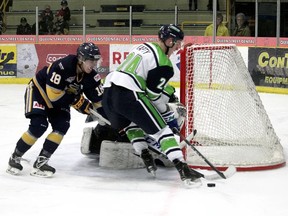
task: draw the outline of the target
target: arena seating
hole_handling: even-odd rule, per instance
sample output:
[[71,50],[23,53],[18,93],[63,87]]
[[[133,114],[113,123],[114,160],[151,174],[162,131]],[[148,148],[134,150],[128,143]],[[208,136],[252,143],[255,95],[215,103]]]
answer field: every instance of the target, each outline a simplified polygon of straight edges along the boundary
[[[85,14],[86,34],[129,34],[129,9],[131,4],[133,11],[133,34],[140,35],[147,35],[156,33],[162,24],[175,23],[175,1],[159,0],[155,1],[139,0],[96,0],[68,0],[68,5],[71,11],[70,31],[69,34],[82,34],[83,18],[83,6],[85,6],[86,16]],[[15,34],[17,26],[19,24],[21,17],[26,17],[29,24],[31,25],[35,23],[36,17],[36,6],[40,12],[44,9],[45,5],[50,5],[55,15],[60,8],[60,1],[36,0],[29,0],[25,1],[21,0],[13,0],[13,4],[6,16],[7,30],[4,34]],[[186,35],[203,35],[205,29],[209,22],[212,22],[212,13],[206,10],[206,2],[198,1],[198,5],[199,11],[188,11],[188,0],[177,0],[178,12],[178,16],[176,21],[180,27],[183,22],[191,21],[193,23],[184,26]]]

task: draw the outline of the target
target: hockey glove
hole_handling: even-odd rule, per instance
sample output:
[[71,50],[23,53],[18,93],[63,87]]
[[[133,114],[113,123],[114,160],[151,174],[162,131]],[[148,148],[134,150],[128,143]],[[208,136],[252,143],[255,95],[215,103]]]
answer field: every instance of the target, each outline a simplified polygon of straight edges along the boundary
[[83,114],[90,114],[89,108],[93,108],[93,107],[89,100],[87,99],[82,95],[77,95],[72,105],[73,109],[74,108],[79,112]]
[[166,112],[162,114],[163,119],[165,120],[167,124],[171,129],[175,127],[175,128],[179,129],[179,126],[177,122],[177,119],[176,119],[173,111],[168,110],[167,112],[166,110]]

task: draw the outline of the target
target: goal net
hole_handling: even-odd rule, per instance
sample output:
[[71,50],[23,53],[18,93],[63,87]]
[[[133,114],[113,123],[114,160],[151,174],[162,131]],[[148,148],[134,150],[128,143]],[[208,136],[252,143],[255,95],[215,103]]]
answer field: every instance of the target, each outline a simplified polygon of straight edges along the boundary
[[[203,44],[205,45],[193,45],[186,48],[181,54],[180,101],[186,105],[187,111],[186,123],[182,132],[186,137],[196,128],[197,133],[192,144],[213,164],[221,170],[230,165],[236,166],[238,170],[257,170],[270,169],[280,167],[285,164],[283,149],[266,112],[247,68],[239,51],[235,45],[220,44],[214,45]],[[189,165],[195,168],[209,168],[207,164],[188,146],[185,153],[186,159]]]

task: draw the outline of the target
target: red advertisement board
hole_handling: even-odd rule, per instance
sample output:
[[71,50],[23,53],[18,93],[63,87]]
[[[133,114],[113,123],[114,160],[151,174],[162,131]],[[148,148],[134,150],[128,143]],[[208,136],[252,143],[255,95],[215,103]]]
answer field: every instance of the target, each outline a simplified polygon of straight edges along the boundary
[[[11,43],[16,44],[61,44],[65,45],[68,44],[80,44],[85,41],[88,42],[92,42],[98,44],[135,44],[147,42],[153,42],[158,40],[157,35],[93,35],[85,35],[87,36],[79,35],[39,35],[38,37],[34,35],[0,35],[0,39],[1,43],[7,44]],[[288,48],[288,38],[279,38],[278,40],[274,37],[216,37],[215,42],[216,43],[236,44],[238,46],[275,47],[279,47]],[[207,43],[213,43],[213,37],[197,36],[188,36],[188,35],[184,37],[185,43],[196,43],[200,44]]]
[[[79,44],[36,44],[35,46],[39,61],[37,67],[37,71],[41,69],[43,67],[50,64],[56,60],[60,58],[62,58],[70,54],[76,54]],[[103,44],[99,44],[98,46],[100,50],[102,57],[102,61],[100,69],[99,67],[99,72],[102,73],[107,73],[109,69],[109,45]]]

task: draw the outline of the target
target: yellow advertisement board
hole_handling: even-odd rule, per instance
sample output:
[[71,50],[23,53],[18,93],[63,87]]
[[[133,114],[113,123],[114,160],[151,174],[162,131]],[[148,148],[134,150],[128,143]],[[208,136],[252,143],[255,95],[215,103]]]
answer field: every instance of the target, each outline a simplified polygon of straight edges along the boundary
[[0,77],[16,77],[17,75],[17,48],[15,44],[0,44]]

